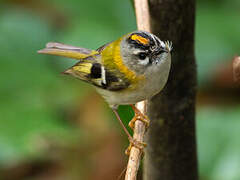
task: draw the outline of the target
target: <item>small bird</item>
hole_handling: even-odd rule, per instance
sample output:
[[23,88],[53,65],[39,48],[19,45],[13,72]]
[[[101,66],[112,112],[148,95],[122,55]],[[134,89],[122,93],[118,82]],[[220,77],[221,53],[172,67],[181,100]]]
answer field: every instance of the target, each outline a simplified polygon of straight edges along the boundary
[[149,121],[148,117],[140,112],[133,104],[143,100],[149,99],[161,91],[167,82],[171,64],[171,57],[172,43],[168,41],[162,41],[156,36],[148,32],[142,31],[135,31],[126,35],[125,35],[118,39],[102,46],[96,50],[89,50],[89,49],[51,42],[47,43],[46,48],[38,51],[38,53],[62,56],[78,60],[80,61],[62,73],[71,75],[81,80],[92,84],[108,103],[113,110],[129,138],[130,144],[139,148],[144,146],[133,140],[133,139],[123,124],[117,112],[118,105],[131,105],[135,113],[135,117],[130,121],[129,126],[133,129],[135,120],[140,120],[149,125]]

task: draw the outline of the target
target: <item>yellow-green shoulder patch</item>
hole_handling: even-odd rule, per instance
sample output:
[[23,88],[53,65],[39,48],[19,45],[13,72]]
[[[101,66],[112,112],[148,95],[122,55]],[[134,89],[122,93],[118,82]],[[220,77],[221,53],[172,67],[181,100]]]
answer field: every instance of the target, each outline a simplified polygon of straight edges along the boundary
[[[102,57],[104,57],[102,60],[103,63],[105,67],[107,67],[110,71],[113,70],[117,70],[113,72],[116,73],[121,73],[120,77],[121,76],[123,75],[126,79],[131,82],[131,85],[136,84],[139,80],[143,80],[144,78],[145,77],[141,75],[137,75],[134,71],[130,69],[125,65],[121,56],[120,47],[120,43],[122,39],[118,39],[110,44],[102,51]],[[118,78],[120,76],[116,74],[115,74]]]
[[86,63],[88,62],[84,63],[80,62],[82,63],[76,64],[78,65],[73,66],[73,70],[76,71],[87,74],[91,74],[91,71],[92,63]]

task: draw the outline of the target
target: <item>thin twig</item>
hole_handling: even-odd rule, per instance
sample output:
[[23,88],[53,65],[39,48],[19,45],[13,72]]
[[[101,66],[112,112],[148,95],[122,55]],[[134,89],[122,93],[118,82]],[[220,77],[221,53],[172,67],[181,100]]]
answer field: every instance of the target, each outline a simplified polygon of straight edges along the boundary
[[[142,150],[134,146],[132,146],[129,156],[129,158],[126,172],[125,179],[126,180],[136,180],[140,162],[142,157]],[[136,139],[138,142],[142,142],[143,144],[143,140],[146,128],[144,123],[141,121],[137,120],[135,123],[134,130],[133,139]],[[136,106],[140,111],[145,113],[146,101],[142,101],[138,103],[137,102]]]
[[150,18],[149,11],[148,0],[134,0],[135,10],[137,24],[138,30],[142,30],[150,32],[151,31],[150,24]]
[[[148,0],[134,0],[134,1],[136,16],[138,30],[142,30],[150,32],[150,18],[149,13]],[[131,149],[128,162],[125,178],[125,180],[136,180],[140,162],[142,158],[142,150],[139,149],[133,146]],[[138,142],[142,142],[143,143],[144,136],[146,128],[146,124],[141,121],[138,120],[135,122],[133,138],[137,140]],[[146,101],[143,101],[136,104],[136,106],[144,115],[146,112]]]

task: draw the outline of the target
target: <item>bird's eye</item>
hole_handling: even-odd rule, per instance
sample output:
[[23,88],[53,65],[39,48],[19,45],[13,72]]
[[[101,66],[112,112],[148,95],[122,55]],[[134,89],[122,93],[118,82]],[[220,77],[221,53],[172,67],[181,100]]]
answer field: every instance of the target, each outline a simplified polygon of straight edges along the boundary
[[147,56],[147,53],[141,52],[138,54],[138,56],[140,60],[144,60]]

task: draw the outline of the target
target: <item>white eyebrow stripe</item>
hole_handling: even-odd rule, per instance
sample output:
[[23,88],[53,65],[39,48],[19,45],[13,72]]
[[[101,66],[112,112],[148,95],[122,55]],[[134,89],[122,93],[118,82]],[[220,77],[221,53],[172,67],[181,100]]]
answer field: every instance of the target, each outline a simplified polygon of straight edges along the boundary
[[160,40],[157,36],[155,36],[152,34],[150,34],[153,39],[154,42],[157,46],[157,41],[159,41],[161,46],[161,47],[165,48],[166,46],[164,42]]
[[155,45],[157,45],[156,39],[153,34],[150,34],[153,40]]
[[165,43],[164,42],[160,40],[161,47],[164,47],[165,49]]
[[133,52],[133,54],[137,55],[138,54],[142,52],[145,53],[145,51],[139,49],[135,49]]
[[156,36],[155,36],[152,34],[149,35],[152,37],[152,38],[154,42],[154,47],[153,45],[151,49],[154,51],[157,47],[158,46]]
[[102,65],[101,67],[101,76],[103,84],[107,85],[105,84],[107,84],[106,81],[106,72],[104,67]]

